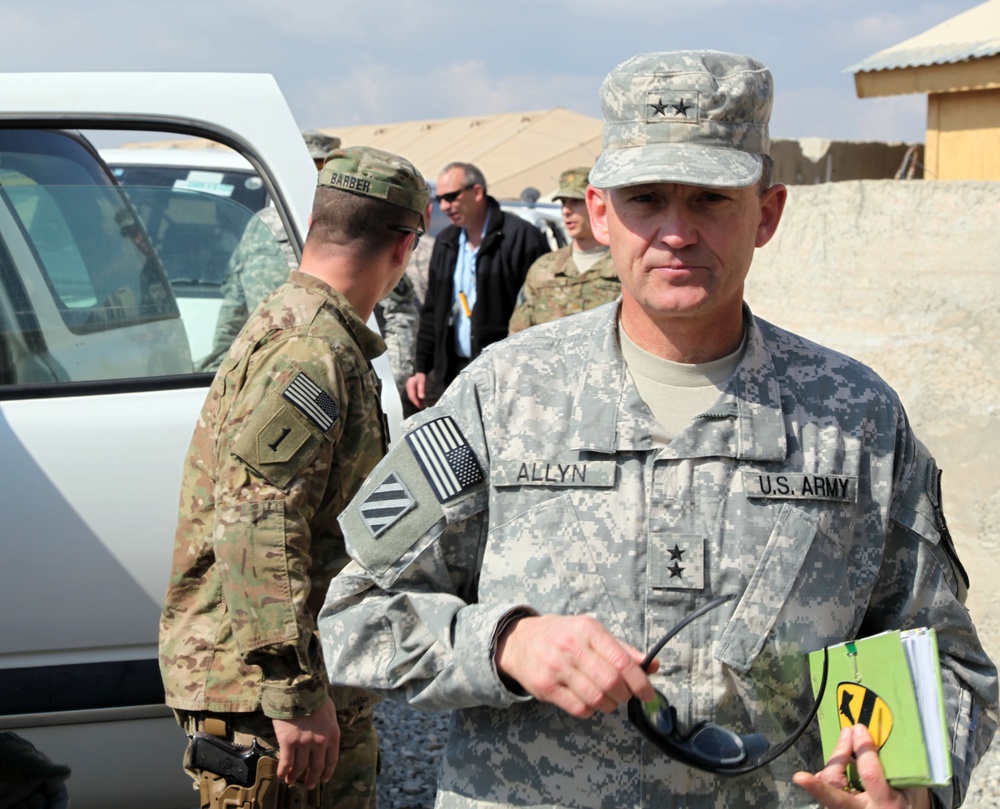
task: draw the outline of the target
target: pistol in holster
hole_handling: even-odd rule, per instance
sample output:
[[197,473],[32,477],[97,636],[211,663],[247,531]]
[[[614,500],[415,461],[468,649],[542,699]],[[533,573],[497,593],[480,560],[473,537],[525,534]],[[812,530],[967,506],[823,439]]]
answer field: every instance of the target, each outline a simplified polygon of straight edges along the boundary
[[310,791],[300,782],[288,785],[276,775],[278,761],[276,751],[261,746],[255,738],[249,746],[236,745],[213,735],[199,731],[191,734],[184,766],[200,773],[199,784],[201,809],[319,809],[321,785]]

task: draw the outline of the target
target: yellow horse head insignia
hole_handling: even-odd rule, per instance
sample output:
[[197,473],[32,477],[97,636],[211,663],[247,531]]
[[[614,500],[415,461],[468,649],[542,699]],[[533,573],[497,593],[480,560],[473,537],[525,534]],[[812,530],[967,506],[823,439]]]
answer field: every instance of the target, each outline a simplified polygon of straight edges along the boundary
[[873,691],[858,683],[845,681],[838,684],[837,691],[840,724],[842,728],[862,724],[867,727],[877,749],[881,749],[889,737],[893,724],[893,715],[887,703]]

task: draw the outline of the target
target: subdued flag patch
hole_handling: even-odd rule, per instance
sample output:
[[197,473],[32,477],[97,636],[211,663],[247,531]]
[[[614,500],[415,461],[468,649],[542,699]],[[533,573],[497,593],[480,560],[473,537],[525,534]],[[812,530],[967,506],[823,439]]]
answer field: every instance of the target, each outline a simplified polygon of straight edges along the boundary
[[406,440],[439,501],[443,503],[467,490],[484,480],[483,472],[472,450],[452,418],[443,417],[423,425],[407,435]]
[[415,501],[395,472],[390,472],[387,476],[368,496],[360,505],[359,511],[362,520],[374,538],[379,536],[415,506]]
[[322,431],[326,432],[332,427],[339,415],[339,407],[329,394],[324,391],[304,372],[299,372],[282,394],[287,399],[293,404]]

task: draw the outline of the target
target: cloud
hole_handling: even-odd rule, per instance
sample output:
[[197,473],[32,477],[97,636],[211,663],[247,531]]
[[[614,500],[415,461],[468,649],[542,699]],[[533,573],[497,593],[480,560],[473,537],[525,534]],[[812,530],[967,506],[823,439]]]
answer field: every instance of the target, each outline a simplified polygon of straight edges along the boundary
[[296,92],[291,99],[292,110],[303,126],[324,127],[371,123],[381,123],[541,109],[559,106],[599,116],[595,83],[592,78],[560,73],[497,75],[482,61],[470,60],[450,63],[421,70],[405,69],[386,63],[366,63],[331,81],[311,80],[303,91]]

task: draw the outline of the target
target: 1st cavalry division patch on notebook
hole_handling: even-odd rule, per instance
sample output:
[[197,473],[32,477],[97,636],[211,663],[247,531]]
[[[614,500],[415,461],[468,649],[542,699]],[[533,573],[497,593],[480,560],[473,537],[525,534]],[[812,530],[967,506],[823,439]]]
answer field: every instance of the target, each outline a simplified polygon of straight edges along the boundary
[[407,435],[406,440],[439,501],[443,503],[455,497],[484,480],[483,472],[472,450],[452,418],[443,417],[422,425]]

